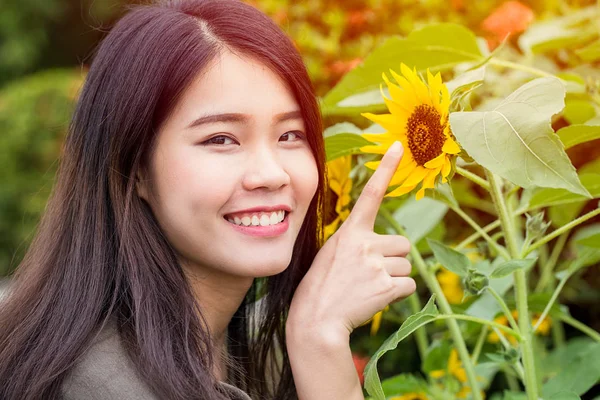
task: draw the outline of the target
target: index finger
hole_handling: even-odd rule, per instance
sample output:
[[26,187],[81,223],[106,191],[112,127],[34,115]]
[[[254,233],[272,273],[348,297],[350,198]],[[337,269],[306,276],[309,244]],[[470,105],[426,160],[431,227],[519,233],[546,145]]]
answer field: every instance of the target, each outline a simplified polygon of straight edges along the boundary
[[386,191],[404,153],[400,142],[396,140],[384,155],[379,166],[368,181],[356,202],[350,214],[347,219],[352,224],[356,224],[373,229],[376,217],[380,206]]

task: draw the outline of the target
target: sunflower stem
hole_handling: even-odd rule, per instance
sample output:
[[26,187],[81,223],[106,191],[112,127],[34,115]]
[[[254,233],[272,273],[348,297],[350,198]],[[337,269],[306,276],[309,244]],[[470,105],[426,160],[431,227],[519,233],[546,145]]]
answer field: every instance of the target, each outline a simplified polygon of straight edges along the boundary
[[553,74],[540,69],[504,60],[493,58],[489,60],[489,63],[493,65],[512,69],[530,73],[537,76],[542,77],[557,77]]
[[600,334],[591,328],[572,317],[567,315],[562,314],[558,317],[561,321],[577,329],[583,333],[588,335],[591,338],[600,343]]
[[[460,358],[466,373],[468,382],[472,389],[472,393],[474,400],[483,400],[480,390],[480,386],[476,376],[473,364],[459,326],[457,321],[447,300],[438,281],[428,269],[426,263],[417,249],[416,244],[410,248],[410,253],[420,275],[425,282],[430,291],[436,295],[437,301],[442,313],[448,318],[446,322]],[[406,236],[405,230],[384,207],[380,207],[380,213],[388,222],[398,234]],[[488,323],[492,321],[484,321]],[[512,329],[505,327],[511,331]]]
[[548,284],[554,282],[553,271],[557,263],[561,253],[567,241],[570,232],[565,232],[560,235],[555,244],[548,260],[546,263],[542,265],[542,272],[538,283],[535,288],[534,292],[540,292],[544,290]]
[[487,336],[488,335],[489,327],[488,325],[484,325],[481,330],[480,332],[473,351],[472,354],[472,359],[474,364],[477,364],[478,362],[479,357]]
[[507,260],[509,260],[510,256],[507,251],[494,240],[485,232],[481,226],[477,224],[474,220],[459,207],[453,206],[451,204],[450,208],[456,213],[460,216],[476,231],[487,241],[489,245],[493,248],[502,256]]
[[[422,363],[425,361],[425,357],[429,346],[427,334],[424,327],[416,330],[415,333],[415,337],[420,358]],[[409,304],[411,308],[412,313],[416,313],[422,310],[422,305],[419,297],[417,292],[416,292],[408,297]]]
[[[528,303],[528,292],[526,275],[524,269],[519,269],[513,273],[515,285],[515,289],[517,309],[519,316],[519,327],[522,339],[520,347],[525,370],[525,386],[527,394],[529,400],[538,400],[538,382],[536,377],[535,362],[532,345],[533,339],[529,314]],[[519,249],[517,241],[517,232],[515,232],[514,222],[509,204],[506,203],[502,192],[502,183],[499,177],[498,178],[491,172],[486,169],[486,175],[491,187],[491,192],[492,199],[497,209],[500,220],[510,254],[513,260],[522,258]]]
[[465,178],[470,180],[484,189],[489,192],[490,188],[490,186],[488,182],[484,179],[473,173],[464,168],[457,166],[456,168],[456,172]]
[[517,322],[515,320],[506,303],[498,293],[490,286],[488,286],[487,289],[490,293],[496,300],[502,309],[509,322],[511,326],[515,331],[520,333]]

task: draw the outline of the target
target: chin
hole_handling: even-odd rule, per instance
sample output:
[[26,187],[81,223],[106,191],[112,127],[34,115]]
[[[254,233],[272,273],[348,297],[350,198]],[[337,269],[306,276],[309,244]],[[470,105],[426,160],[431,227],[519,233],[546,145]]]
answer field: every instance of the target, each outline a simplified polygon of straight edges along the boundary
[[274,262],[266,264],[264,263],[260,264],[260,263],[250,269],[246,269],[248,274],[256,278],[268,277],[271,276],[276,275],[286,270],[291,260],[287,258],[287,260],[279,262]]

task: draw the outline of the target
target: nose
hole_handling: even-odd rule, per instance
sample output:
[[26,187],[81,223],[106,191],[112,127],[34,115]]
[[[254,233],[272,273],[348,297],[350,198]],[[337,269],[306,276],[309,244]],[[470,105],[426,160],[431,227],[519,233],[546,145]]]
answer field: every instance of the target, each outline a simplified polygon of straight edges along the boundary
[[269,149],[256,150],[252,155],[247,158],[246,168],[242,184],[246,190],[254,190],[260,188],[264,188],[273,191],[290,184],[290,177],[285,169],[280,156],[275,150]]

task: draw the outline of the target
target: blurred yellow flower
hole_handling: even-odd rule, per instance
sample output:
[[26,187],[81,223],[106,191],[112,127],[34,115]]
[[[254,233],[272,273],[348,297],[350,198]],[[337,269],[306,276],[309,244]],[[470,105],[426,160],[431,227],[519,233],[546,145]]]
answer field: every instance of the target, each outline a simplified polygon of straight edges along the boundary
[[[538,328],[535,333],[543,335],[548,335],[550,331],[551,325],[551,321],[549,317],[545,317]],[[501,324],[501,325],[510,326],[507,318],[503,313],[494,319],[494,322]],[[487,338],[488,342],[492,343],[496,343],[500,342],[500,338],[496,332],[492,331]],[[510,335],[506,335],[504,332],[500,331],[503,337],[507,338],[510,343],[514,345],[517,341],[514,336]],[[535,326],[538,322],[542,314],[536,313],[532,317],[532,326]],[[514,310],[511,313],[514,319],[518,322],[518,311]]]
[[351,156],[340,157],[327,163],[328,185],[329,189],[326,207],[326,214],[324,222],[324,239],[326,240],[335,232],[338,227],[348,216],[350,212],[348,208],[351,199],[350,194],[352,187],[352,180],[350,179],[351,163]]
[[380,327],[383,313],[389,310],[389,306],[386,306],[384,309],[378,312],[370,319],[366,321],[362,324],[359,326],[363,326],[369,323],[371,323],[371,327],[370,332],[371,336],[374,336],[378,331]]
[[456,349],[452,349],[449,358],[447,368],[446,370],[435,370],[430,372],[430,376],[437,379],[443,377],[448,374],[452,375],[462,383],[467,381],[466,373],[459,358],[458,353]]
[[461,280],[460,276],[442,267],[436,275],[438,281],[446,298],[450,304],[460,304],[462,301],[464,295],[464,291],[462,287]]
[[389,400],[428,400],[428,397],[423,393],[408,393],[398,396],[394,396],[388,399]]
[[[384,73],[383,78],[388,87],[391,98],[383,97],[390,114],[375,115],[367,112],[361,115],[382,126],[387,131],[382,134],[362,134],[365,139],[378,144],[365,146],[360,149],[364,153],[384,154],[391,145],[397,140],[401,142],[404,148],[404,155],[391,181],[390,186],[401,185],[385,196],[400,196],[409,192],[422,183],[416,195],[417,200],[423,198],[426,188],[434,188],[437,177],[441,174],[442,182],[446,183],[456,157],[461,150],[450,129],[449,116],[450,96],[447,88],[443,83],[439,73],[434,76],[427,69],[427,84],[417,75],[416,70],[412,70],[401,63],[402,76],[390,69],[391,76],[396,80],[397,84],[392,83]],[[365,164],[369,169],[376,169],[381,161],[372,161]]]
[[[462,367],[462,363],[459,358],[458,353],[456,349],[452,349],[448,360],[447,369],[443,370],[434,370],[429,373],[432,378],[436,379],[440,379],[449,374],[457,379],[462,385],[460,391],[456,394],[457,398],[466,398],[471,391],[471,387],[464,385],[467,381],[466,370]],[[485,398],[485,394],[482,390],[481,393],[482,397]],[[478,381],[482,378],[478,377]]]

